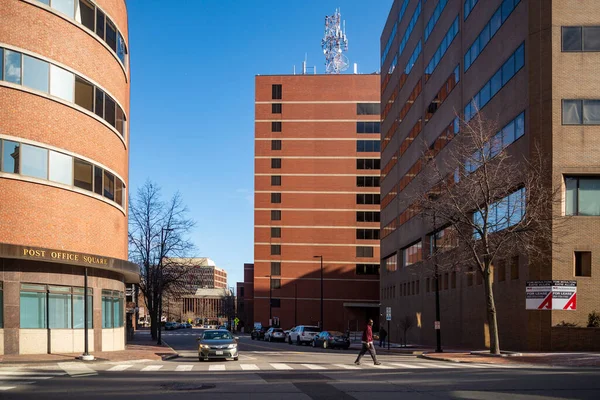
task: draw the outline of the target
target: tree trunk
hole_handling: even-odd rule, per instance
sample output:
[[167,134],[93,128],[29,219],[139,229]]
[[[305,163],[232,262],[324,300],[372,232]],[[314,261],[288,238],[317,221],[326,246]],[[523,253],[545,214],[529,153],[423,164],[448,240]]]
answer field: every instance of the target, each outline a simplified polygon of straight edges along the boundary
[[157,312],[156,307],[150,311],[151,327],[151,336],[153,340],[157,340],[157,325],[158,327],[157,318]]
[[492,284],[493,283],[491,267],[490,269],[489,265],[483,273],[486,302],[487,316],[489,328],[490,344],[490,353],[495,354],[500,354],[500,350],[498,330],[497,314],[496,311],[495,302]]

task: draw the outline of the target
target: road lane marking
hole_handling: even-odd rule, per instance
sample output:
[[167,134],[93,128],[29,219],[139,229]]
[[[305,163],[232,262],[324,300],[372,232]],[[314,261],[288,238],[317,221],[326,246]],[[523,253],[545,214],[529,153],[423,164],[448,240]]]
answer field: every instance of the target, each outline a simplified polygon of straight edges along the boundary
[[176,367],[175,371],[179,372],[183,372],[190,371],[193,369],[193,365],[180,365]]
[[209,371],[225,371],[226,369],[225,365],[210,365],[209,367]]
[[259,367],[255,364],[240,364],[241,369],[245,371],[248,370],[259,370]]
[[455,368],[457,367],[452,365],[448,365],[432,363],[431,364],[427,364],[428,367],[439,368]]
[[300,364],[303,366],[309,369],[314,370],[325,370],[326,368],[320,365],[310,364]]
[[360,369],[360,367],[356,365],[338,364],[333,364],[334,366],[339,367],[345,369],[349,369],[356,370]]
[[116,365],[107,370],[108,371],[123,371],[132,367],[132,365]]
[[1,376],[0,374],[0,381],[16,381],[24,379],[29,379],[44,380],[51,379],[54,377],[52,376],[28,376],[24,377],[14,376]]
[[14,389],[17,387],[15,386],[0,386],[0,391],[4,391]]
[[149,365],[151,366],[147,366],[142,369],[141,368],[141,372],[145,372],[156,371],[160,370],[163,366],[164,365]]
[[64,372],[55,372],[33,371],[6,371],[0,370],[0,376],[29,376],[36,375],[57,376],[63,376],[67,374]]
[[288,364],[280,363],[271,363],[270,365],[277,370],[292,370],[293,368],[287,365]]
[[65,362],[61,363],[57,363],[59,367],[72,377],[98,375],[97,371],[90,368],[86,365],[80,362]]
[[396,366],[401,368],[416,369],[420,369],[427,368],[421,365],[408,364],[398,363],[389,363],[389,365]]

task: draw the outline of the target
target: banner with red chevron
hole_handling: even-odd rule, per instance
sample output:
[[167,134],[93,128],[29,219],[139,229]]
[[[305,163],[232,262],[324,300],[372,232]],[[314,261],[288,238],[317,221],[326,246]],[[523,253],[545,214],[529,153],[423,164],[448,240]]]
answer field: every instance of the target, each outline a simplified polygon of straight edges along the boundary
[[526,281],[526,310],[576,310],[576,299],[577,281],[555,280],[547,280],[543,281]]

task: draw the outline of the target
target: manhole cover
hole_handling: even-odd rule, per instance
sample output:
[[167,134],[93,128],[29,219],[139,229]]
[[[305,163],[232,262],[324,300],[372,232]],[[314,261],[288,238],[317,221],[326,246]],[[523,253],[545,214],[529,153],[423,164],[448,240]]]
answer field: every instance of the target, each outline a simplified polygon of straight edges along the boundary
[[197,391],[201,390],[212,389],[216,387],[216,384],[202,384],[184,383],[180,383],[174,382],[176,383],[172,383],[161,385],[162,389],[177,391]]

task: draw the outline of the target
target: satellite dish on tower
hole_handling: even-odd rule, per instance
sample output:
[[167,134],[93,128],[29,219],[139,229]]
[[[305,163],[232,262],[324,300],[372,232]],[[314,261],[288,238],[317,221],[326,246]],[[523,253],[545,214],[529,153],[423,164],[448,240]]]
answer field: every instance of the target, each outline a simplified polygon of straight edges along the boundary
[[325,57],[326,72],[330,74],[338,74],[348,69],[349,65],[349,59],[342,53],[348,50],[348,42],[345,31],[345,21],[343,21],[343,30],[342,27],[341,15],[339,9],[336,9],[334,15],[325,17],[325,30],[324,37],[322,40],[322,46]]

